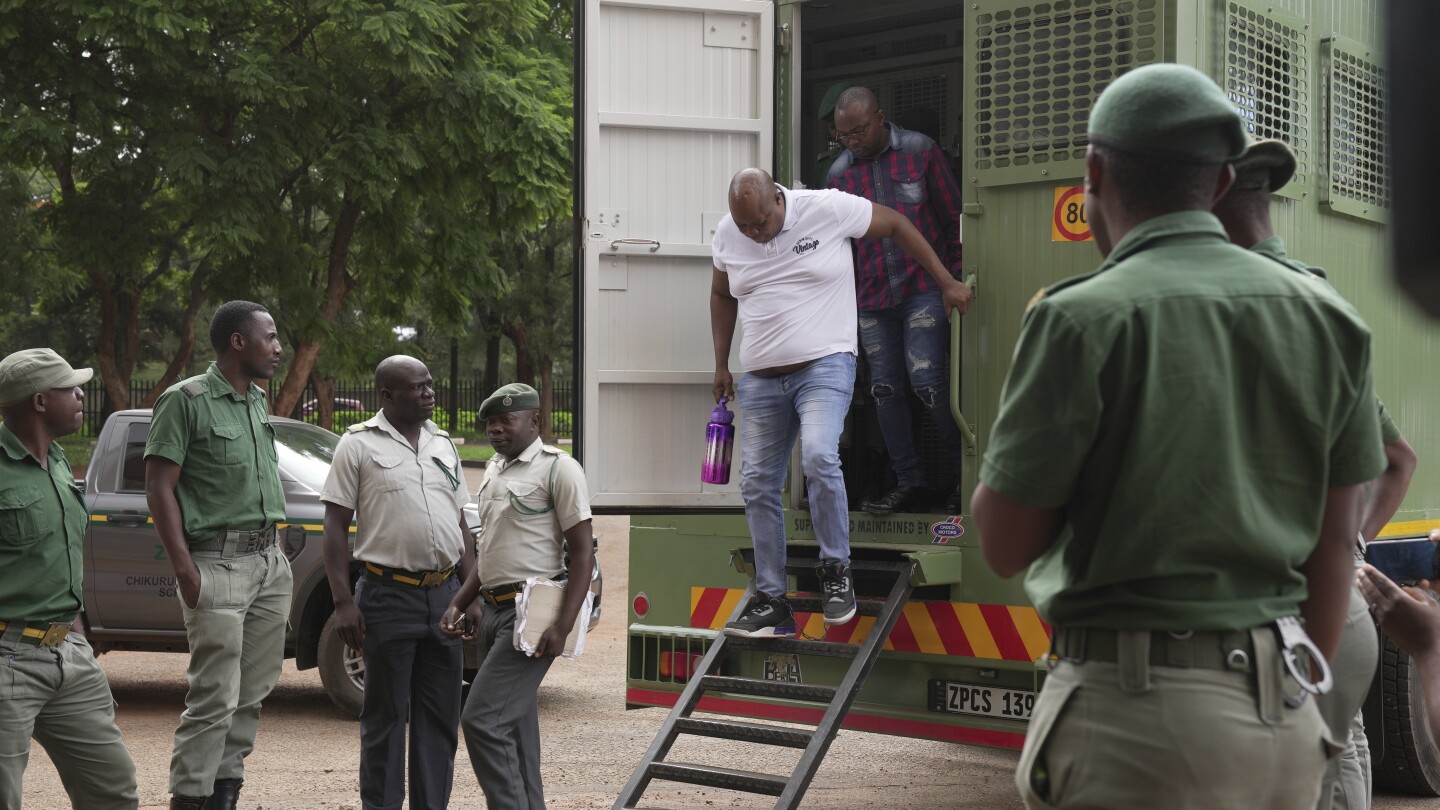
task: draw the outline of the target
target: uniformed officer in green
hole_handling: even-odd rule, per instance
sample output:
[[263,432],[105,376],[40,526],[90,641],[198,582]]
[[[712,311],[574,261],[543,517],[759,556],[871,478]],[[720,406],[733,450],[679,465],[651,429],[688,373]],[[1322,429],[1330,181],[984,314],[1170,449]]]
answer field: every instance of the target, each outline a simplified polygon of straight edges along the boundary
[[[1357,586],[1352,588],[1344,632],[1333,665],[1336,687],[1316,700],[1334,739],[1345,748],[1327,767],[1316,810],[1363,810],[1370,807],[1372,786],[1369,750],[1361,706],[1370,689],[1378,660],[1379,642],[1364,598]],[[1318,280],[1327,278],[1324,270],[1287,257],[1284,241],[1275,233],[1271,216],[1271,195],[1285,186],[1293,177],[1297,163],[1290,147],[1280,140],[1253,141],[1242,156],[1233,163],[1237,180],[1213,210],[1232,241]],[[1373,484],[1363,511],[1359,543],[1373,541],[1402,503],[1418,459],[1412,446],[1403,438],[1385,406],[1376,399],[1387,468]]]
[[55,764],[73,807],[88,810],[134,809],[138,804],[135,767],[115,722],[115,704],[106,678],[84,636],[69,630],[82,605],[84,535],[89,522],[87,508],[57,439],[75,432],[83,422],[81,386],[93,376],[90,368],[76,370],[51,349],[26,349],[0,359],[0,539],[0,731],[0,810],[21,810],[22,786],[32,738],[40,743]]
[[835,107],[840,95],[846,90],[853,86],[850,82],[840,82],[831,86],[822,99],[817,110],[817,117],[826,128],[828,138],[826,148],[817,154],[815,172],[812,178],[811,188],[822,189],[827,188],[829,170],[837,158],[844,152],[846,147],[837,140],[837,129],[835,125]]
[[[460,718],[471,761],[490,810],[544,810],[537,700],[538,688],[579,615],[592,577],[593,543],[589,498],[583,469],[571,456],[539,439],[539,396],[533,387],[519,383],[502,386],[481,404],[478,415],[497,454],[489,462],[477,498],[482,526],[477,539],[474,570],[450,603],[440,628],[451,636],[462,632],[464,612],[480,596],[485,602],[478,628],[468,628],[467,637],[475,637],[483,658]],[[532,657],[515,648],[516,596],[529,578],[567,579],[561,610],[554,623],[543,632]],[[568,573],[563,559],[567,547],[570,559]]]
[[[1311,694],[1328,688],[1325,666],[1306,667],[1308,656],[1333,658],[1344,623],[1364,485],[1385,469],[1370,373],[1370,332],[1352,308],[1328,288],[1230,243],[1210,209],[1235,178],[1229,162],[1245,151],[1246,139],[1237,112],[1213,81],[1191,68],[1168,64],[1133,69],[1103,91],[1090,116],[1085,188],[1091,227],[1105,260],[1095,273],[1053,286],[1027,312],[972,502],[983,555],[1005,577],[1026,571],[1026,592],[1053,629],[1052,664],[1034,712],[1015,779],[1029,808],[1131,807],[1312,809],[1333,745]],[[1299,657],[1291,670],[1282,651]]]
[[147,499],[158,532],[175,571],[191,655],[185,709],[175,735],[171,766],[171,808],[234,809],[243,779],[244,759],[253,748],[262,700],[271,692],[281,672],[292,589],[291,567],[276,542],[275,523],[285,517],[284,495],[278,472],[275,442],[264,391],[255,381],[272,379],[283,353],[273,319],[261,305],[245,301],[229,301],[218,308],[211,321],[210,340],[218,355],[205,374],[172,385],[157,401],[145,450]]

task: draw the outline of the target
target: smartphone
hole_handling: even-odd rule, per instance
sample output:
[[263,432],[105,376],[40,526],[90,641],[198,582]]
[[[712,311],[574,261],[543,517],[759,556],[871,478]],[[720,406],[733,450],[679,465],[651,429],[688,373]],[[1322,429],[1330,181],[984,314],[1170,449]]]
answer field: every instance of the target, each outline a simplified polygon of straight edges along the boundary
[[1440,545],[1430,541],[1428,537],[1376,541],[1368,544],[1365,551],[1366,561],[1397,583],[1412,582],[1419,580],[1440,580],[1440,557],[1436,554]]

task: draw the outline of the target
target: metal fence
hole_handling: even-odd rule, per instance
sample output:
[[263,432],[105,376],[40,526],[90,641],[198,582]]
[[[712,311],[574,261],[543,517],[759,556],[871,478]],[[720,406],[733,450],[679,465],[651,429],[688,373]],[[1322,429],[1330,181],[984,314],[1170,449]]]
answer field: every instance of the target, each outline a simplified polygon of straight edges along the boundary
[[[459,435],[479,433],[474,415],[489,392],[479,379],[461,379],[452,386],[448,380],[436,381],[437,401],[435,420],[441,427]],[[356,382],[336,381],[333,392],[335,418],[334,426],[337,430],[369,416],[379,409],[379,397],[372,381]],[[105,396],[102,382],[97,375],[84,386],[85,399],[84,406],[85,421],[80,434],[91,437],[97,437],[105,419],[115,409]],[[572,435],[576,400],[575,393],[569,381],[557,381],[553,387],[551,435],[567,438]],[[316,421],[318,400],[313,386],[308,385],[295,412],[287,416],[312,422]],[[153,381],[132,381],[128,390],[129,401],[134,405],[138,404],[154,385]],[[453,398],[458,414],[458,428],[449,425],[449,412]]]

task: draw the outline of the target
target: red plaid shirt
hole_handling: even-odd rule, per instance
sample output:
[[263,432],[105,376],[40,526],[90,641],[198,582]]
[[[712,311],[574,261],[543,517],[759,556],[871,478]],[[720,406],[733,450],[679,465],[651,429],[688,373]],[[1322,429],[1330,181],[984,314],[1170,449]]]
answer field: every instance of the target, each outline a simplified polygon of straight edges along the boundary
[[[859,160],[847,149],[830,168],[828,186],[898,210],[916,226],[954,277],[961,278],[962,264],[959,217],[961,212],[961,192],[940,147],[929,137],[886,122],[891,134],[888,148],[873,160]],[[939,289],[927,271],[890,239],[853,239],[856,255],[857,304],[860,312],[889,309],[919,293]]]

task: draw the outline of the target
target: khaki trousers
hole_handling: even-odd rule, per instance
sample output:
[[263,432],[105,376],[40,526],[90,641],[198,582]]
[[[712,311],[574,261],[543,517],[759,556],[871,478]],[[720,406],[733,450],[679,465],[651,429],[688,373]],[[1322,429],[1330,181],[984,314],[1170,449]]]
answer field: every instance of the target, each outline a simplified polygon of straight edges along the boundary
[[275,686],[282,669],[293,577],[288,561],[274,544],[265,551],[225,558],[218,552],[191,552],[201,574],[201,588],[196,608],[190,609],[180,597],[191,655],[187,675],[186,708],[175,733],[170,782],[172,794],[182,796],[209,796],[216,778],[243,778],[243,760],[253,748],[262,702]]
[[0,636],[0,748],[0,810],[21,810],[23,774],[27,764],[32,736],[46,750],[57,769],[73,807],[88,810],[133,810],[138,806],[136,770],[115,721],[115,704],[107,680],[85,638],[73,632],[57,648],[39,648],[21,643],[15,638],[24,627],[18,624]]
[[1260,808],[1267,810],[1314,810],[1326,762],[1336,751],[1313,699],[1308,698],[1297,708],[1288,707],[1283,696],[1297,692],[1295,683],[1284,674],[1273,633],[1266,630],[1250,631],[1257,646],[1252,672],[1154,666],[1145,661],[1061,663],[1048,676],[1036,705],[1015,780],[1028,810],[1133,810],[1140,807],[1185,810]]
[[1379,641],[1367,604],[1357,588],[1352,588],[1346,623],[1339,648],[1332,666],[1335,680],[1334,689],[1317,699],[1317,704],[1334,740],[1343,746],[1342,754],[1328,764],[1323,780],[1317,810],[1369,810],[1372,788],[1369,749],[1360,708],[1372,684],[1378,661]]

